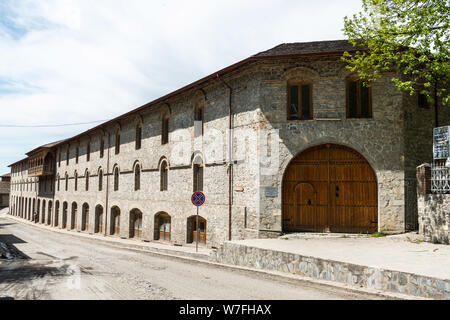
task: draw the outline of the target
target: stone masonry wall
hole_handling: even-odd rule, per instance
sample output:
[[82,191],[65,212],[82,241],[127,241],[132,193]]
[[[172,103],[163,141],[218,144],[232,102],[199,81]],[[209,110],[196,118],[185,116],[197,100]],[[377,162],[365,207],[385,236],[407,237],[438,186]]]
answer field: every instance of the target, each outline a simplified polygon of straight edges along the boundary
[[434,243],[450,244],[450,194],[427,194],[418,196],[419,231],[425,238],[425,239]]
[[[386,75],[372,86],[372,99],[373,119],[346,119],[346,78],[349,74],[337,55],[325,57],[306,57],[293,60],[276,61],[263,64],[260,68],[260,99],[263,122],[266,126],[278,130],[280,139],[279,150],[279,163],[278,170],[272,174],[261,176],[261,187],[274,186],[278,191],[278,197],[268,199],[261,191],[260,206],[260,219],[261,229],[282,232],[282,183],[283,175],[291,159],[304,150],[312,146],[327,143],[334,143],[351,147],[363,155],[375,171],[378,184],[378,229],[388,232],[403,232],[405,223],[404,168],[404,153],[402,96],[392,83],[390,73]],[[305,121],[287,120],[287,84],[288,80],[299,81],[307,80],[312,82],[312,99],[314,119]]]

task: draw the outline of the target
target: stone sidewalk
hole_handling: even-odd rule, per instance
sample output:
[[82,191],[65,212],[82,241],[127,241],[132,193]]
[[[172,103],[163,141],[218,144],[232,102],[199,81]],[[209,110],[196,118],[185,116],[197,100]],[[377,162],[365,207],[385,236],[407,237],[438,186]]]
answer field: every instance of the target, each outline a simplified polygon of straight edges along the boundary
[[372,237],[365,235],[323,234],[292,234],[274,239],[254,239],[226,242],[212,255],[211,260],[221,263],[265,270],[273,270],[312,278],[338,282],[361,288],[372,289],[436,299],[450,299],[450,246],[423,242],[420,236],[415,233],[378,237]]

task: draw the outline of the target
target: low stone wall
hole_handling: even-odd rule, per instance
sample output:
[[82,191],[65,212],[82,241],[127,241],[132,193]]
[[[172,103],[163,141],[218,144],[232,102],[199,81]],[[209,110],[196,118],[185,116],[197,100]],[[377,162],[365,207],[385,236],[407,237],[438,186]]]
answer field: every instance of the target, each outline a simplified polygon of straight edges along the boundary
[[210,259],[215,262],[252,268],[284,272],[312,278],[345,283],[353,286],[411,295],[429,298],[440,299],[450,299],[450,281],[444,280],[397,271],[386,270],[364,266],[289,253],[241,245],[233,243],[225,242],[219,249],[211,254]]
[[425,239],[436,243],[449,244],[450,234],[449,228],[450,224],[450,194],[430,194],[420,195],[419,193],[418,198],[419,233],[423,235]]

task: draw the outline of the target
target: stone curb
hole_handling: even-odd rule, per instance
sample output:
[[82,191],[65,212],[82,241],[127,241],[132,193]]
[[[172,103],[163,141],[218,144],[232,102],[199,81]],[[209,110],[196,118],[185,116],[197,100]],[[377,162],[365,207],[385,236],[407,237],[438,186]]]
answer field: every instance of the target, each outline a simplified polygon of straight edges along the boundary
[[360,293],[364,293],[390,299],[402,299],[415,300],[424,298],[397,292],[385,292],[372,288],[352,286],[348,284],[334,281],[306,276],[299,274],[294,274],[283,272],[276,270],[264,269],[239,265],[220,262],[216,259],[217,255],[217,251],[213,250],[211,255],[198,254],[167,249],[152,248],[148,246],[144,246],[137,244],[127,244],[109,239],[102,239],[98,237],[83,233],[75,232],[71,232],[31,222],[8,214],[6,217],[21,223],[24,223],[33,227],[44,229],[54,232],[98,242],[115,247],[153,254],[177,259],[181,259],[199,263],[204,263],[228,269],[234,269],[263,274],[276,277],[286,278],[297,281],[322,285],[328,287],[335,287],[347,290],[351,292]]
[[226,242],[211,256],[211,260],[225,264],[243,266],[256,269],[271,270],[295,275],[347,284],[354,287],[393,293],[433,299],[450,299],[450,280],[442,279],[395,270],[390,270],[338,261],[267,249],[242,245],[234,243]]

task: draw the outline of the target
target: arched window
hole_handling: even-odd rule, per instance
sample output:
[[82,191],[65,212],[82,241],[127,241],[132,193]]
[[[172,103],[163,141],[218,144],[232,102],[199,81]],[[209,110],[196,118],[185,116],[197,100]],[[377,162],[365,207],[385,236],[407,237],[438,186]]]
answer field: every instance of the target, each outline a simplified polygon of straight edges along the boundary
[[160,173],[160,190],[162,191],[166,191],[168,188],[168,170],[167,161],[164,160],[161,164]]
[[118,191],[119,187],[119,169],[120,168],[116,167],[114,169],[114,191]]
[[101,191],[102,191],[103,181],[103,173],[102,169],[100,169],[98,175],[98,190]]
[[100,158],[103,158],[104,154],[104,138],[103,134],[100,138]]
[[141,149],[142,133],[142,126],[139,122],[136,126],[136,130],[135,145],[135,149],[137,150]]
[[91,148],[90,141],[87,142],[86,158],[87,161],[90,161],[90,156]]
[[168,115],[167,115],[163,117],[162,122],[161,142],[163,144],[167,144],[169,140],[169,119]]
[[85,191],[89,191],[89,181],[90,175],[88,171],[86,171],[85,176]]
[[135,191],[140,190],[140,180],[141,172],[140,165],[136,163],[134,172],[135,176],[135,184],[134,189]]
[[120,152],[120,131],[121,130],[117,129],[115,135],[115,154],[119,154]]
[[78,175],[77,171],[75,171],[74,176],[74,191],[77,191],[78,187]]
[[194,159],[193,168],[193,191],[203,191],[203,170],[204,164],[203,166],[202,160],[200,156],[198,156]]
[[203,135],[204,127],[204,113],[205,101],[205,97],[204,93],[200,90],[195,93],[193,104],[194,106],[194,136],[197,137]]
[[75,153],[76,153],[75,156],[76,164],[78,164],[79,156],[79,146],[77,143]]

